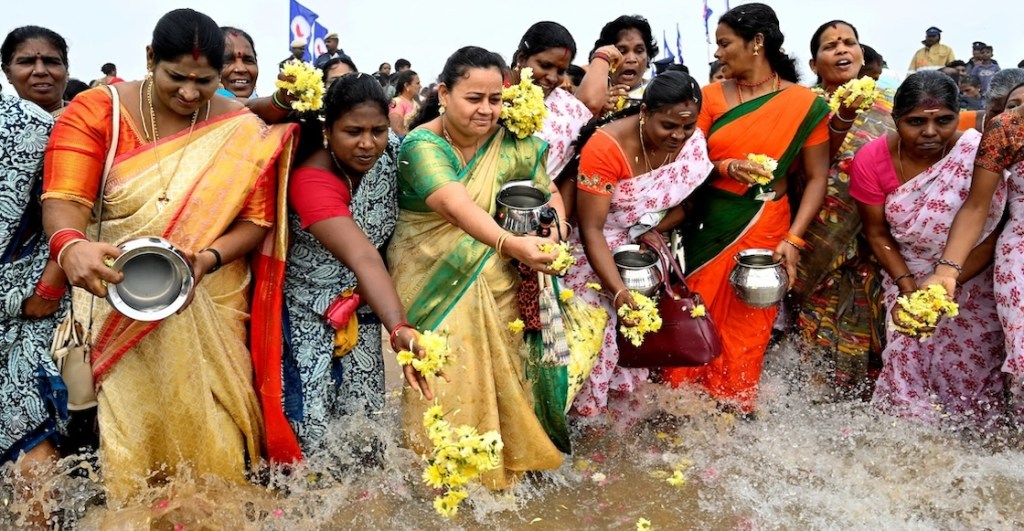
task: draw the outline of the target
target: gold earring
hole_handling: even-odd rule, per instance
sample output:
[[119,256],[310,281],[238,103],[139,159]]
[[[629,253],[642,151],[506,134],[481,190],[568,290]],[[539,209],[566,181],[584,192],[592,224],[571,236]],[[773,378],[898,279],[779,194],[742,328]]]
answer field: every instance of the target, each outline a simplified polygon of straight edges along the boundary
[[324,130],[323,133],[323,146],[326,150],[327,149],[329,148],[329,144],[328,135],[326,130]]
[[439,113],[440,115],[444,115],[446,111],[445,105],[444,104],[440,104],[439,109]]
[[755,43],[754,49],[753,56],[758,56],[759,54],[759,50],[760,46],[759,45]]
[[639,119],[639,124],[642,129],[645,125],[645,116],[644,114],[640,114]]

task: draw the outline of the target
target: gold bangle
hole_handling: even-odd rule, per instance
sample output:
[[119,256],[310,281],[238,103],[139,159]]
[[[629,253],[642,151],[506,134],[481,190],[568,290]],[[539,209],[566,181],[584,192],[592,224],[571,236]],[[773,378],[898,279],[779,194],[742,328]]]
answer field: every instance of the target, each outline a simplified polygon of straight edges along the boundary
[[503,259],[505,258],[502,253],[502,247],[506,239],[512,235],[509,231],[504,231],[498,238],[495,245],[496,255],[497,253],[498,257]]
[[613,297],[612,304],[614,308],[615,306],[618,298],[622,293],[627,291],[627,288],[622,288],[615,293]]
[[803,249],[801,246],[788,239],[783,239],[782,241],[792,246],[799,251],[802,251]]
[[90,240],[78,238],[80,239],[73,239],[65,244],[61,249],[58,254],[55,261],[59,268],[62,270],[64,269],[62,265],[61,260],[65,252],[71,247],[76,244],[83,242],[87,242]]

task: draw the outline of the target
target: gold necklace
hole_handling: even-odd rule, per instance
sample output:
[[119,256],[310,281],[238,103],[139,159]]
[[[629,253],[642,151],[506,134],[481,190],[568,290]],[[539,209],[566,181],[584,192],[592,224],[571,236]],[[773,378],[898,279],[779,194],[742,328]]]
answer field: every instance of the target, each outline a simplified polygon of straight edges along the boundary
[[[174,179],[187,150],[190,145],[192,134],[198,118],[199,108],[193,112],[187,138],[184,146],[176,161],[174,168],[169,177],[165,177],[159,150],[154,150],[157,160],[158,171],[163,182],[163,188],[157,200],[157,206],[160,211],[170,200],[168,196],[168,190]],[[152,139],[150,139],[149,131],[145,129],[145,117],[143,116],[144,133],[148,141],[155,142],[159,140],[159,135],[155,115],[155,108],[153,102],[153,83],[149,83],[148,91],[146,91],[150,122],[152,127]],[[211,103],[207,101],[207,107],[206,118],[209,119],[210,107]],[[143,88],[140,85],[140,97]],[[143,85],[146,85],[147,81],[143,81]],[[141,96],[140,98],[140,108],[141,106]]]
[[348,188],[350,193],[350,197],[354,197],[355,193],[353,182],[351,178],[342,166],[338,160],[332,149],[328,147],[328,152],[336,168],[341,171],[343,176],[348,184]]
[[[456,154],[461,164],[465,166],[467,163],[463,154],[462,151],[463,148],[457,145],[453,140],[446,127],[446,122],[444,117],[442,115],[441,122],[441,126],[443,138],[453,147]],[[476,148],[475,143],[473,148]],[[474,149],[474,153],[477,151]]]
[[[641,150],[642,150],[646,166],[649,173],[653,172],[653,169],[649,159],[644,140],[644,134],[641,120],[641,125],[638,127],[640,140]],[[671,155],[671,152],[666,154],[665,158],[659,167],[663,166],[668,162]],[[679,148],[682,149],[682,146]]]
[[[904,168],[901,149],[902,143],[902,138],[899,136],[897,147],[897,160],[901,179],[901,184],[908,181]],[[948,146],[948,141],[947,144],[943,146],[943,150],[941,156],[934,162],[927,165],[926,169],[942,160],[946,155],[946,150]]]

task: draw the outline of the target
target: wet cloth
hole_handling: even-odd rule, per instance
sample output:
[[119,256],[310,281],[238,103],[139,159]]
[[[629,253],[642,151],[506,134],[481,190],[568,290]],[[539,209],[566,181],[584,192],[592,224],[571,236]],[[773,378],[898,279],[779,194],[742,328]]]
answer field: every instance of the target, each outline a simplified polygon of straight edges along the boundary
[[42,229],[39,197],[41,188],[43,156],[54,118],[32,103],[7,94],[0,94],[0,236],[0,464],[14,459],[55,435],[58,422],[66,420],[66,390],[49,351],[60,314],[41,319],[22,319],[22,305],[32,294],[49,258],[49,249]]
[[796,328],[804,344],[810,348],[808,355],[815,363],[824,360],[830,372],[826,374],[827,386],[842,394],[869,395],[881,366],[881,356],[887,317],[882,303],[881,269],[861,235],[861,223],[856,203],[849,194],[850,178],[848,173],[854,156],[863,145],[895,129],[891,114],[892,102],[890,97],[876,101],[873,107],[858,116],[833,159],[829,172],[827,193],[822,208],[803,236],[808,245],[798,266],[798,275],[792,291],[791,302],[797,309]]
[[[883,353],[884,365],[871,402],[883,411],[935,423],[946,422],[981,427],[992,427],[1003,413],[1003,379],[1000,369],[1003,358],[1003,333],[997,317],[992,270],[989,268],[964,284],[957,299],[960,306],[958,317],[941,319],[933,336],[923,341],[896,331],[890,327],[887,331],[887,343]],[[907,265],[919,283],[930,275],[946,244],[950,226],[969,190],[980,133],[972,130],[964,133],[943,159],[902,184],[891,185],[896,173],[886,136],[879,138],[862,148],[855,157],[851,170],[851,196],[866,204],[878,204],[877,192],[884,194],[885,219]],[[1006,199],[1004,186],[995,195],[980,241],[989,235],[1001,218]],[[900,289],[886,273],[883,280],[886,311],[892,310]]]
[[[545,168],[545,144],[535,136],[520,140],[500,128],[464,167],[448,142],[422,127],[411,132],[403,142],[399,157],[399,219],[388,253],[389,267],[402,303],[407,308],[409,321],[419,329],[446,333],[455,359],[445,370],[452,382],[431,378],[429,382],[452,425],[467,424],[482,432],[497,430],[505,443],[499,467],[483,475],[483,484],[491,489],[505,489],[524,471],[556,469],[562,462],[562,455],[549,438],[534,411],[533,394],[526,373],[527,350],[522,335],[511,332],[506,325],[520,317],[515,300],[520,276],[510,262],[497,257],[493,249],[474,239],[426,206],[426,197],[448,183],[460,183],[478,207],[492,215],[496,214],[496,195],[503,184],[512,180],[532,180],[537,186],[551,186]],[[423,413],[431,404],[408,386],[403,393],[403,425],[411,447],[421,454],[431,449],[423,427]]]
[[[707,179],[712,169],[703,132],[698,129],[683,145],[674,161],[650,172],[635,176],[626,156],[616,140],[602,130],[598,130],[582,149],[577,186],[581,192],[610,196],[611,201],[604,229],[604,235],[610,250],[631,242],[628,231],[647,214],[655,214],[660,218],[669,209],[680,204]],[[570,236],[569,245],[577,261],[564,278],[564,283],[589,304],[602,306],[609,314],[604,336],[604,345],[589,378],[575,399],[574,406],[579,415],[590,416],[604,412],[608,405],[609,392],[633,392],[648,376],[648,369],[631,369],[618,367],[617,316],[607,294],[585,287],[589,283],[601,283],[588,261],[578,230]]]
[[[697,383],[718,400],[735,403],[743,411],[753,410],[764,357],[777,312],[777,308],[755,309],[738,300],[728,281],[736,252],[753,248],[775,249],[787,232],[791,222],[789,201],[785,195],[769,201],[757,200],[761,186],[748,187],[727,176],[717,175],[694,195],[693,208],[684,227],[683,238],[689,287],[704,297],[706,306],[722,337],[723,353],[704,367],[665,369],[666,379],[674,385]],[[710,160],[746,159],[748,154],[764,154],[779,162],[773,181],[786,177],[803,148],[828,142],[826,123],[828,105],[808,88],[794,85],[730,108],[725,97],[722,84],[717,83],[703,87],[704,101],[697,125],[707,133]]]
[[[114,311],[105,300],[96,299],[93,316],[95,341],[91,361],[99,392],[100,449],[109,501],[121,503],[150,480],[174,475],[184,466],[200,476],[209,474],[237,484],[245,484],[247,463],[258,461],[263,445],[263,426],[253,382],[253,364],[247,346],[251,273],[246,260],[237,260],[202,278],[191,304],[181,312],[157,323],[136,322]],[[267,126],[248,110],[238,110],[197,123],[193,132],[184,131],[152,143],[144,143],[129,113],[122,109],[119,140],[103,197],[103,241],[116,242],[135,237],[160,236],[187,252],[198,253],[226,231],[233,222],[244,220],[267,228],[275,223],[278,173],[287,174],[296,126]],[[44,198],[73,201],[89,207],[97,200],[104,160],[112,135],[110,94],[104,89],[93,89],[77,96],[55,127],[46,156]],[[90,295],[76,298],[76,315],[88,315]],[[161,170],[161,164],[178,168],[170,180]],[[95,240],[98,226],[92,221],[86,233]],[[163,205],[158,197],[165,186],[170,201]]]
[[359,326],[357,346],[344,357],[335,357],[333,347],[335,331],[323,317],[325,310],[343,291],[357,288],[356,276],[307,230],[309,225],[332,217],[351,217],[374,246],[383,249],[392,235],[397,219],[397,157],[399,141],[393,134],[383,155],[376,164],[361,180],[353,199],[344,181],[333,173],[316,168],[301,168],[293,172],[289,185],[291,247],[288,255],[284,288],[286,318],[281,322],[284,328],[283,361],[280,373],[284,389],[283,407],[305,454],[329,442],[325,440],[330,424],[347,415],[377,416],[383,412],[385,400],[385,381],[380,322],[366,304],[356,311]]

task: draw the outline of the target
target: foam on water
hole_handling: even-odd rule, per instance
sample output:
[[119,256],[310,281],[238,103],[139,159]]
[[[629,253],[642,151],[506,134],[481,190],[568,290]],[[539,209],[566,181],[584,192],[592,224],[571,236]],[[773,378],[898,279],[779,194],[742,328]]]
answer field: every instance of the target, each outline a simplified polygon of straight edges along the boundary
[[[672,390],[652,383],[644,388],[630,411],[640,421],[575,420],[573,454],[558,471],[527,475],[517,487],[501,494],[475,489],[454,520],[447,521],[432,511],[432,492],[420,483],[421,460],[401,445],[397,396],[391,395],[386,413],[375,419],[350,419],[333,427],[330,439],[338,443],[290,472],[262,470],[259,481],[271,487],[237,487],[183,477],[143,493],[138,500],[118,510],[101,505],[98,473],[68,472],[69,462],[50,485],[65,522],[81,528],[234,529],[564,529],[571,528],[634,529],[638,518],[650,519],[653,529],[1007,529],[1024,527],[1024,454],[1018,434],[1010,430],[984,434],[954,434],[876,413],[869,405],[858,401],[831,401],[801,353],[788,345],[768,353],[756,419],[745,419],[722,413],[694,390]],[[0,529],[14,527],[25,504],[13,500],[9,469],[0,491]],[[675,487],[666,480],[678,469],[686,482]]]

